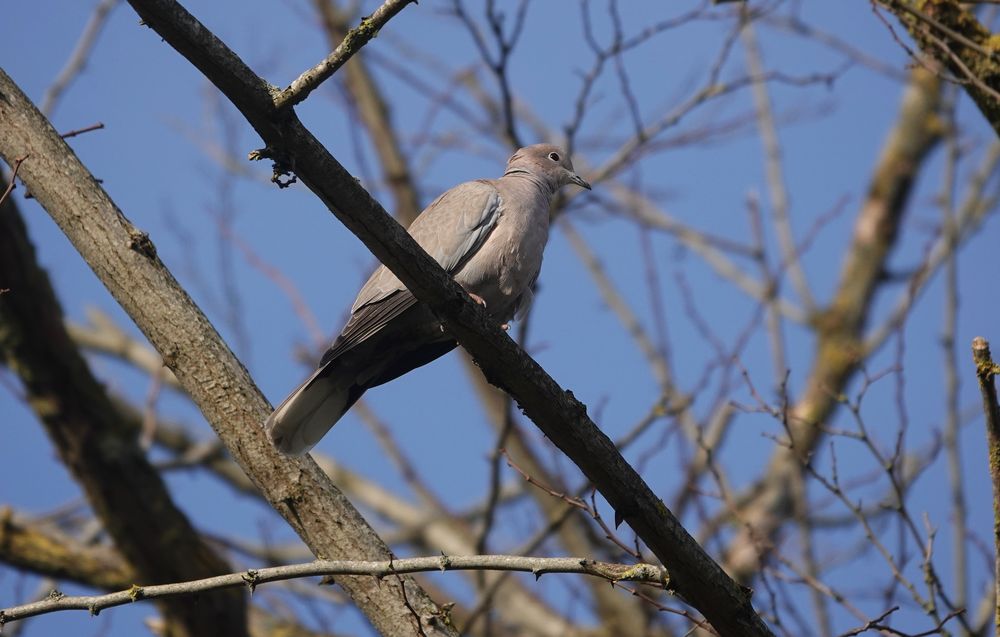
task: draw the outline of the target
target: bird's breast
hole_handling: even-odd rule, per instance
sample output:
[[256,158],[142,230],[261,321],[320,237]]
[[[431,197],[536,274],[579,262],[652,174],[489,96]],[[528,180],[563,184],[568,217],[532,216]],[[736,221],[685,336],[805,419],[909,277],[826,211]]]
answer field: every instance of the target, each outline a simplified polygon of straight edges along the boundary
[[529,215],[507,210],[503,211],[497,224],[481,248],[456,275],[455,279],[468,290],[482,297],[486,302],[486,308],[497,319],[507,321],[512,318],[516,301],[532,283],[539,273],[543,254],[548,235],[548,208],[546,204],[545,215]]

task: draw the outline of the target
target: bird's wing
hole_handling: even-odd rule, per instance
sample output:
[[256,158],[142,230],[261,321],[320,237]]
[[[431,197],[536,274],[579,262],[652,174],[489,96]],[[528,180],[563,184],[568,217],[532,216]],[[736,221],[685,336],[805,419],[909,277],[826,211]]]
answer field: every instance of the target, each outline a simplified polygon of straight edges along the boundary
[[[445,192],[427,207],[410,226],[409,231],[414,240],[450,274],[456,272],[482,245],[500,217],[501,201],[498,190],[490,181],[480,180],[461,184]],[[323,364],[369,337],[416,303],[416,299],[390,270],[383,265],[376,270],[362,288],[351,310],[351,317],[341,334],[323,358]]]

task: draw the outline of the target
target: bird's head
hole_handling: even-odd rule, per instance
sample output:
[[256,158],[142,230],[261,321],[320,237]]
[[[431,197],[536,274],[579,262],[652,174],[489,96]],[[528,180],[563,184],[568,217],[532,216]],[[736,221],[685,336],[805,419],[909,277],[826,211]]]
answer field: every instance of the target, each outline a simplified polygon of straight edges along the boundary
[[591,185],[577,174],[567,153],[557,146],[550,144],[536,144],[519,149],[509,159],[505,175],[521,173],[528,173],[552,185],[554,191],[565,185],[574,184],[587,189],[591,189]]

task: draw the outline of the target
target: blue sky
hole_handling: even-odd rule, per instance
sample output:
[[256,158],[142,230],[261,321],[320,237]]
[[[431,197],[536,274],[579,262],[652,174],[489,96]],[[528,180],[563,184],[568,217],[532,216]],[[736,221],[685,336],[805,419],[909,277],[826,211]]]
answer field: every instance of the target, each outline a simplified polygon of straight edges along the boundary
[[[373,265],[371,254],[302,186],[279,190],[266,182],[267,166],[246,164],[250,177],[230,180],[206,151],[207,144],[228,146],[237,159],[261,145],[253,132],[193,68],[123,6],[116,7],[86,69],[59,104],[52,121],[61,132],[103,121],[107,129],[72,139],[72,146],[133,223],[150,233],[160,255],[220,330],[274,403],[309,371],[294,356],[294,347],[309,344],[310,334],[279,289],[236,251],[219,251],[218,211],[232,209],[232,227],[241,242],[294,283],[328,337],[340,328],[358,287]],[[901,87],[898,79],[846,61],[829,48],[773,28],[758,28],[766,67],[792,78],[835,73],[832,84],[771,82],[793,225],[800,239],[828,211],[844,206],[802,260],[814,294],[821,303],[830,296],[857,209],[888,127],[896,116]],[[561,232],[552,232],[533,311],[528,349],[556,380],[582,400],[610,436],[622,435],[651,408],[658,390],[640,353],[603,301]],[[456,354],[368,394],[369,402],[416,462],[423,476],[456,510],[480,501],[489,478],[488,456],[495,441]],[[769,209],[761,143],[752,122],[733,135],[668,150],[642,160],[623,180],[657,194],[663,209],[691,226],[739,241],[749,241],[746,200],[754,192]],[[484,138],[380,64],[373,64],[416,170],[424,203],[458,181],[499,175],[510,149]],[[698,310],[730,345],[757,310],[756,305],[668,236],[652,234],[648,252],[658,266],[677,384],[691,392],[714,355],[687,312],[676,276],[682,272]],[[536,2],[529,7],[526,28],[508,69],[515,94],[556,135],[570,119],[580,83],[593,58],[580,39],[580,4],[575,2]],[[327,53],[307,1],[188,3],[188,8],[270,82],[283,86]],[[733,23],[721,6],[697,21],[659,36],[624,57],[642,117],[652,121],[697,90]],[[37,102],[67,59],[95,3],[39,0],[8,5],[0,29],[0,65]],[[0,504],[28,514],[45,512],[80,496],[34,418],[6,387],[0,395],[9,444],[0,445]],[[932,441],[944,418],[940,333],[944,299],[939,278],[924,293],[905,330],[903,397],[910,423],[906,441],[917,448]],[[398,53],[408,47],[434,57],[452,72],[480,64],[473,42],[441,2],[426,0],[403,11],[369,46],[381,59],[392,58],[439,87],[446,80]],[[656,323],[638,230],[600,207],[600,191],[574,207],[571,220],[597,253],[612,280],[651,334]],[[977,393],[967,353],[973,335],[997,336],[998,298],[982,290],[996,278],[996,221],[990,218],[958,259],[961,303],[957,335],[962,406],[975,405]],[[83,322],[87,307],[99,308],[140,339],[137,331],[37,204],[19,199],[40,259],[51,275],[68,317]],[[169,480],[178,503],[206,530],[257,539],[263,530],[277,538],[292,538],[277,517],[200,473],[175,473]],[[319,139],[391,209],[391,197],[376,181],[375,159],[347,113],[342,93],[329,82],[296,111]],[[910,61],[868,3],[779,3],[778,16],[792,10],[903,74]],[[579,143],[578,169],[600,165],[630,128],[612,73],[598,83]],[[350,413],[318,448],[396,492],[407,489],[366,427]],[[940,216],[933,200],[941,184],[943,160],[940,148],[924,170],[892,267],[904,270],[920,262]],[[779,425],[767,416],[742,414],[721,459],[735,485],[745,484],[768,460]],[[980,420],[967,425],[962,438],[973,531],[988,538],[990,496]],[[942,461],[914,486],[911,506],[940,528],[938,566],[950,577],[947,479]],[[68,629],[130,635],[149,608],[109,610],[97,620],[66,613],[31,621],[23,635],[57,634]],[[885,445],[892,445],[899,418],[896,377],[878,382],[865,399],[863,414]],[[754,113],[749,91],[698,107],[667,133],[667,137]],[[959,178],[969,174],[994,136],[963,96],[958,110],[965,156]],[[93,356],[92,367],[110,388],[142,403],[149,380],[121,363]],[[753,338],[739,360],[766,399],[776,398],[766,338]],[[800,391],[812,353],[812,335],[792,325],[786,333],[791,394]],[[643,475],[664,498],[680,485],[676,448],[654,453]],[[160,400],[161,413],[206,437],[212,432],[191,404],[168,390]],[[29,596],[34,582],[0,567],[0,607]],[[622,6],[626,34],[697,5],[686,1],[655,16]],[[501,525],[496,549],[516,544],[533,522],[513,516]],[[871,458],[839,439],[837,449],[858,475],[870,468]],[[746,73],[738,42],[721,75],[733,79]],[[892,341],[871,362],[872,373],[893,364],[896,343]],[[878,297],[879,318],[906,289],[897,284]],[[599,38],[609,34],[604,3],[591,3]],[[987,581],[987,569],[975,567],[969,588],[975,595]],[[740,382],[730,398],[747,405],[753,400]],[[359,619],[349,616],[333,628],[358,631]],[[484,89],[497,94],[489,74],[479,73]],[[476,113],[476,105],[461,93],[456,98]],[[636,447],[655,447],[655,432]],[[851,426],[842,412],[833,427]],[[522,123],[520,133],[530,142],[531,129]],[[783,293],[797,302],[787,281]]]

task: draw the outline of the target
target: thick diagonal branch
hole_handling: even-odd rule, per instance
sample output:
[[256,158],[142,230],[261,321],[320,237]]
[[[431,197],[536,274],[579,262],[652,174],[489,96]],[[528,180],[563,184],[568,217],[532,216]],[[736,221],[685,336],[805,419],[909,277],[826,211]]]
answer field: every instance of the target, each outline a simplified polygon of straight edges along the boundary
[[290,112],[276,110],[268,86],[229,49],[177,3],[167,0],[130,0],[147,24],[202,71],[239,109],[268,145],[263,154],[278,160],[278,171],[291,171],[422,301],[442,319],[450,333],[473,355],[490,381],[512,395],[537,426],[579,467],[671,572],[673,589],[704,614],[722,635],[767,635],[772,634],[753,609],[748,591],[737,585],[696,542],[587,415],[585,407],[559,385],[502,331],[381,207]]
[[[280,455],[266,439],[260,426],[272,408],[205,316],[159,260],[152,241],[125,218],[63,140],[5,73],[0,70],[0,153],[7,161],[30,154],[19,174],[36,199],[46,209],[102,281],[151,342],[257,488],[320,558],[389,559],[391,552],[327,476],[309,458],[296,461]],[[454,635],[454,630],[440,621],[438,608],[409,576],[380,583],[364,577],[345,577],[337,580],[382,634],[408,636],[419,634],[414,608],[427,635]],[[136,534],[137,541],[148,541],[146,534]],[[126,475],[119,483],[126,488],[130,482]],[[177,553],[165,553],[171,560],[178,560]]]
[[[97,381],[64,328],[62,311],[46,274],[38,265],[23,222],[10,197],[0,205],[0,287],[6,288],[0,303],[0,358],[21,378],[30,405],[38,415],[61,458],[84,491],[91,506],[141,582],[153,584],[217,575],[230,570],[226,563],[204,543],[184,513],[175,506],[162,479],[139,448],[133,430],[120,419],[102,385]],[[225,594],[208,594],[194,604],[189,600],[164,600],[160,605],[167,619],[170,635],[246,635],[246,604],[241,594],[232,591]],[[0,87],[0,95],[5,102],[0,111],[7,112],[10,93]]]

